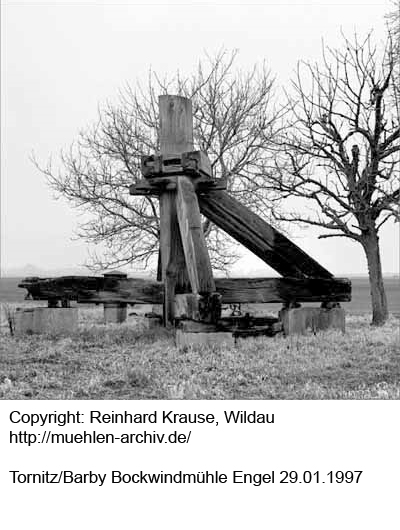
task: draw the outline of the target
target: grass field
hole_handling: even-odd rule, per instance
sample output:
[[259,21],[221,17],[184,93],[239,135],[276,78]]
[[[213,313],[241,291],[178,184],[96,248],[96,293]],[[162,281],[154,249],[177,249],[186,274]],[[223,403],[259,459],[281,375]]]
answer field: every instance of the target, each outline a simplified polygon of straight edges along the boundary
[[201,347],[177,351],[172,334],[161,328],[155,332],[144,329],[144,320],[130,316],[126,323],[120,325],[102,324],[102,307],[88,308],[80,308],[80,330],[71,337],[31,336],[16,339],[10,336],[3,313],[0,331],[0,399],[400,399],[399,319],[394,317],[382,328],[373,328],[369,325],[370,315],[348,316],[346,335],[333,331],[301,337],[262,337],[238,341],[234,350],[222,347]]

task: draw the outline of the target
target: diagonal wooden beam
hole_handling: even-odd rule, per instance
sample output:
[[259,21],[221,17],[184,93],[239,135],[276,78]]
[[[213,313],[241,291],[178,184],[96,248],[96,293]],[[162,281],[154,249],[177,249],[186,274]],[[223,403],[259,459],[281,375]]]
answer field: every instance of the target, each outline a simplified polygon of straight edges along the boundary
[[187,177],[180,177],[177,181],[177,193],[176,197],[177,215],[185,258],[186,266],[191,285],[192,294],[209,294],[215,292],[215,285],[212,273],[212,269],[203,231],[200,211],[198,203],[198,199],[192,183]]
[[209,194],[199,194],[199,203],[201,213],[260,258],[283,276],[298,278],[332,278],[332,274],[286,237],[261,218],[224,191],[216,191]]
[[174,316],[174,307],[175,293],[176,289],[189,289],[188,277],[185,263],[185,259],[178,222],[176,207],[176,193],[173,191],[166,191],[160,197],[160,246],[161,278],[165,285],[164,296],[164,322],[167,324],[173,322]]

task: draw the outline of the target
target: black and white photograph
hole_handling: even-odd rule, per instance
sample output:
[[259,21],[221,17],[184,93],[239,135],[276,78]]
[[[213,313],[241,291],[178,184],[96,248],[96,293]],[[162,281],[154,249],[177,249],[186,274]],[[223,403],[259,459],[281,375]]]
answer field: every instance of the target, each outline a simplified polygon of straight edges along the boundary
[[399,321],[400,313],[399,254],[399,174],[400,128],[399,3],[395,1],[379,4],[215,4],[45,3],[5,2],[2,11],[2,205],[0,398],[7,400],[170,399],[207,400],[278,399],[282,400],[400,399]]
[[135,528],[175,530],[268,529],[279,530],[389,530],[398,528],[400,401],[400,1],[265,1],[5,0],[1,2],[1,208],[0,337],[0,483],[2,527],[18,530],[101,530]]

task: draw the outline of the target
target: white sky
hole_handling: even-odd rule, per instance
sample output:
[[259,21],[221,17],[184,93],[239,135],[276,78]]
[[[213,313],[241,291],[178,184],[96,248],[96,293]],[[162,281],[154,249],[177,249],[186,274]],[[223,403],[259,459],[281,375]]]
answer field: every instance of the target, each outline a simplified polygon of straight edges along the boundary
[[[287,82],[299,59],[318,59],[322,38],[332,46],[340,44],[340,29],[349,35],[356,30],[361,35],[374,28],[378,36],[384,36],[384,14],[389,10],[388,2],[338,2],[242,3],[222,2],[192,3],[76,2],[2,2],[2,99],[1,103],[2,149],[1,238],[2,270],[24,266],[27,262],[46,269],[80,266],[87,259],[86,243],[71,240],[78,221],[77,212],[64,202],[54,201],[42,175],[36,170],[29,158],[33,150],[40,161],[72,142],[78,130],[95,120],[98,104],[116,95],[118,89],[127,81],[145,80],[149,67],[161,73],[172,73],[178,69],[189,74],[205,51],[214,52],[223,47],[240,49],[239,64],[245,68],[264,59],[281,84]],[[342,238],[317,241],[317,231],[294,229],[292,235],[296,242],[335,274],[366,273],[366,262],[360,247]],[[387,225],[381,236],[383,268],[385,272],[399,271],[398,227]],[[234,270],[249,271],[262,268],[262,262],[247,255]]]

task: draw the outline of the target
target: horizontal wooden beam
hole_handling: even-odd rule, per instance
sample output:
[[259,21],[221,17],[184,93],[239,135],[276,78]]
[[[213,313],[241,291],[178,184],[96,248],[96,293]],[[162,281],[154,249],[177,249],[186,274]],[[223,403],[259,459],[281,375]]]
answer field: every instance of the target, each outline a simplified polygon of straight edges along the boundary
[[[317,278],[308,279],[286,278],[215,278],[216,291],[222,295],[222,304],[245,303],[272,303],[307,302],[345,302],[351,300],[351,280],[340,278],[323,279]],[[81,303],[92,303],[117,302],[134,304],[138,303],[163,304],[163,283],[152,280],[133,278],[121,279],[113,278],[75,276],[46,279],[40,279],[20,282],[19,287],[26,288],[33,298],[37,300],[60,299],[76,300]]]
[[162,304],[164,287],[162,282],[138,278],[132,278],[122,279],[110,277],[108,278],[92,276],[66,276],[64,277],[41,279],[36,280],[32,279],[25,280],[20,283],[19,287],[27,289],[29,294],[34,300],[65,299],[75,300],[81,303],[86,303],[123,302],[133,304],[137,303],[142,304]]
[[347,279],[337,278],[325,279],[315,278],[311,279],[283,278],[224,278],[215,280],[217,292],[222,295],[222,302],[226,304],[235,303],[262,303],[315,302],[324,302],[331,301],[338,302],[351,300],[351,282]]
[[284,277],[309,278],[333,278],[332,274],[286,237],[265,221],[246,207],[225,191],[216,191],[209,194],[199,195],[199,202],[201,213],[260,258]]

